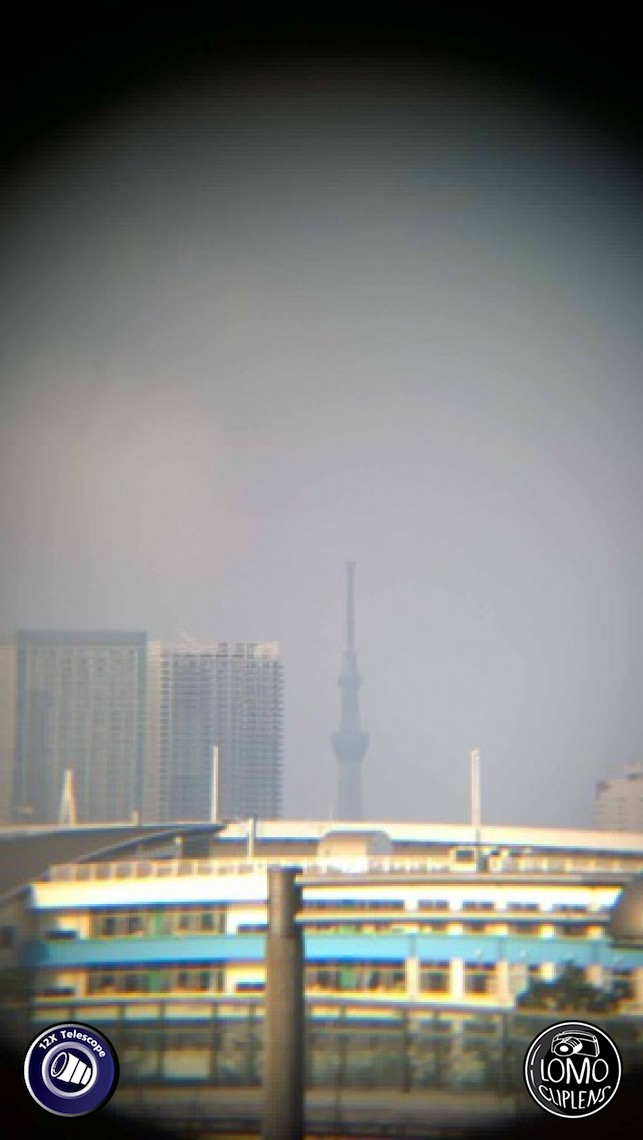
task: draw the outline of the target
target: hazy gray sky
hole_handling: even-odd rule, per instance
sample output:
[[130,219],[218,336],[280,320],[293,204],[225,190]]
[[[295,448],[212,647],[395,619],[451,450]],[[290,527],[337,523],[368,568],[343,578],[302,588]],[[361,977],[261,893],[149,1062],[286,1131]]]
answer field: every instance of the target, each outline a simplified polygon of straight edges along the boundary
[[356,558],[363,724],[372,737],[364,768],[365,810],[376,818],[457,820],[468,812],[467,755],[477,745],[483,760],[483,815],[489,822],[588,825],[595,779],[643,756],[642,283],[641,187],[608,137],[553,105],[530,105],[513,92],[452,76],[421,84],[391,74],[321,70],[214,89],[194,84],[133,104],[53,142],[9,193],[3,241],[3,368],[0,401],[0,625],[12,627],[140,628],[167,639],[186,631],[203,640],[280,640],[286,665],[286,812],[327,816],[335,798],[335,763],[328,735],[337,724],[346,558]]

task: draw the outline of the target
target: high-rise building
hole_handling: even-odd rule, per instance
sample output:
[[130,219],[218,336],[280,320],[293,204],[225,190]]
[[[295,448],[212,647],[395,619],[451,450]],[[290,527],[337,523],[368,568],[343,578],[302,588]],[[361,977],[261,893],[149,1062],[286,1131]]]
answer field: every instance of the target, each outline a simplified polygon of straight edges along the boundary
[[603,830],[637,832],[643,832],[643,765],[636,765],[625,771],[623,775],[598,782],[596,787],[595,808],[595,821],[597,828]]
[[187,641],[175,646],[160,647],[159,745],[159,818],[164,821],[208,820],[215,809],[219,818],[257,817],[271,820],[281,815],[283,742],[282,735],[283,669],[276,643],[204,644]]
[[283,667],[275,643],[257,643],[200,645],[190,640],[172,647],[148,641],[146,633],[23,632],[0,641],[0,822],[58,823],[64,806],[68,816],[73,788],[73,812],[79,823],[128,820],[134,812],[145,821],[208,820],[214,810],[220,818],[257,817],[271,820],[281,815],[283,743]]
[[16,742],[17,678],[17,646],[14,639],[4,638],[0,640],[0,823],[10,823],[13,816],[13,788]]
[[359,705],[359,690],[362,682],[358,672],[355,640],[355,601],[354,596],[355,562],[347,562],[346,646],[344,652],[343,668],[338,682],[341,692],[340,727],[331,737],[338,764],[338,795],[337,814],[339,819],[358,821],[362,818],[361,766],[368,746],[368,734],[361,729]]
[[66,771],[72,772],[77,822],[126,820],[142,809],[147,737],[147,634],[140,632],[18,632],[13,642],[15,670],[13,676],[9,656],[11,645],[4,645],[1,709],[16,722],[9,728],[13,741],[12,818],[18,822],[57,823]]

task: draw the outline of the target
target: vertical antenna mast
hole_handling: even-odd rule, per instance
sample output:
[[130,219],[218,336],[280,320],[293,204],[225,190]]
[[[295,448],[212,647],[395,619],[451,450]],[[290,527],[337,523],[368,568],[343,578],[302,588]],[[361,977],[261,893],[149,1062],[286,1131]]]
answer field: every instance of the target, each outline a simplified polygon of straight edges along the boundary
[[211,822],[217,822],[218,818],[219,804],[219,751],[218,746],[214,745],[212,751],[212,765],[211,788],[211,803],[210,814]]
[[346,644],[347,650],[351,651],[355,649],[355,601],[354,597],[355,577],[355,562],[350,560],[347,564],[347,633]]
[[481,827],[481,794],[480,771],[480,752],[477,748],[470,752],[470,780],[471,802],[471,824],[474,836],[474,843],[476,847],[476,860],[479,864],[479,851]]
[[343,669],[338,681],[341,693],[340,727],[331,737],[338,763],[338,819],[359,821],[362,817],[361,774],[361,763],[365,755],[368,744],[368,734],[361,730],[359,706],[359,690],[361,682],[357,666],[357,655],[355,645],[355,561],[349,561],[346,565],[347,584],[346,607],[346,644],[343,657]]
[[76,801],[74,785],[74,776],[73,769],[66,769],[64,773],[60,804],[59,809],[59,817],[58,822],[60,826],[68,826],[75,827],[77,823],[77,816]]

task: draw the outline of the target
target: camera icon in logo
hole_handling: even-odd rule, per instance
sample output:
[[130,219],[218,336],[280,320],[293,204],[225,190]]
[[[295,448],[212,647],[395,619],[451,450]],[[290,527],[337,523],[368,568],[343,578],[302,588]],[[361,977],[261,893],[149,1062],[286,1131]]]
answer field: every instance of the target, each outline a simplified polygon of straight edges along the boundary
[[560,1033],[554,1036],[551,1042],[550,1049],[555,1056],[563,1057],[575,1055],[591,1057],[599,1057],[599,1046],[597,1036],[591,1033],[585,1032],[579,1030],[572,1033]]

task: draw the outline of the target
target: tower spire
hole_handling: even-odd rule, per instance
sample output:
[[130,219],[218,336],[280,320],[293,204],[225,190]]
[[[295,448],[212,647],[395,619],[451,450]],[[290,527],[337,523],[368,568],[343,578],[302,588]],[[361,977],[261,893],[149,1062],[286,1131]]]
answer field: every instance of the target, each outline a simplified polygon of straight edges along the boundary
[[346,563],[347,581],[346,628],[346,646],[344,651],[343,666],[338,682],[341,692],[340,727],[331,737],[338,764],[338,815],[340,819],[359,821],[362,817],[361,778],[361,763],[368,747],[368,734],[361,730],[359,707],[359,689],[362,682],[358,672],[355,640],[355,561],[350,561]]
[[349,561],[346,566],[347,572],[347,629],[346,646],[347,650],[351,651],[355,649],[355,619],[354,596],[355,570],[355,561]]

